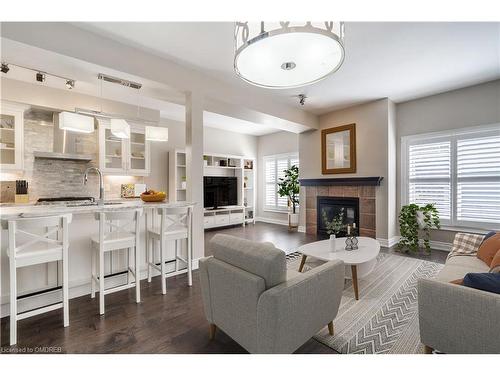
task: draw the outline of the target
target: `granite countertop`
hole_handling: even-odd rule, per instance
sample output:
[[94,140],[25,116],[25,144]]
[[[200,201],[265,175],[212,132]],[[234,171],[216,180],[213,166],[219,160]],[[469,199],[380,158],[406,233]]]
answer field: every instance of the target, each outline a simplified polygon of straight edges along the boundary
[[0,219],[5,220],[12,218],[44,216],[70,213],[73,214],[85,214],[103,211],[116,211],[137,208],[141,208],[146,209],[151,208],[174,207],[181,207],[192,206],[196,204],[192,202],[144,202],[139,199],[126,199],[121,200],[106,200],[103,205],[76,205],[66,204],[44,205],[27,204],[3,206],[0,207]]

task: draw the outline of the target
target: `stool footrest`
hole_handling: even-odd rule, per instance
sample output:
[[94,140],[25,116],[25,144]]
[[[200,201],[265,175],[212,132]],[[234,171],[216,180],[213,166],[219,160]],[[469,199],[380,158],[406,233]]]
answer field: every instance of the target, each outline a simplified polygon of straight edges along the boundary
[[128,289],[136,286],[136,284],[137,283],[133,282],[132,283],[110,288],[104,290],[104,295],[105,295],[119,291]]
[[18,314],[17,313],[16,319],[17,321],[41,314],[58,309],[63,308],[63,302],[53,304],[49,305],[39,308],[34,309]]

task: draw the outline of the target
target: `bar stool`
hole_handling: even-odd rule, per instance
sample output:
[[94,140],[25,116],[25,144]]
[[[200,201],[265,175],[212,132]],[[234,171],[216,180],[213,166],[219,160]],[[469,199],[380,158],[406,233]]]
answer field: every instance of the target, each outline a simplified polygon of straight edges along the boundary
[[[10,345],[15,345],[17,341],[17,321],[57,309],[63,308],[63,321],[64,327],[69,326],[68,268],[68,226],[72,219],[72,214],[30,218],[18,218],[8,220],[8,245],[7,254],[9,258],[10,272]],[[62,302],[53,304],[21,313],[17,313],[17,269],[22,267],[62,261]]]
[[[99,221],[99,234],[91,237],[92,249],[91,282],[91,298],[95,298],[96,284],[98,285],[99,291],[99,311],[102,316],[105,310],[104,296],[111,293],[130,288],[135,286],[136,290],[136,303],[140,303],[140,272],[139,229],[139,219],[142,214],[142,209],[134,209],[125,211],[103,211],[95,213],[95,219]],[[104,264],[104,254],[110,252],[127,249],[127,283],[116,287],[105,289],[104,284],[105,279]],[[130,268],[130,254],[132,249],[134,249],[135,257],[134,268]],[[131,275],[134,278],[132,283],[130,279]]]
[[[175,271],[179,272],[179,260],[187,265],[188,281],[188,285],[192,287],[192,206],[187,206],[183,207],[168,207],[160,208],[156,211],[160,217],[160,225],[157,225],[154,219],[152,225],[147,231],[147,253],[148,275],[148,282],[151,282],[152,270],[155,269],[159,271],[161,275],[162,287],[162,293],[166,295],[166,261],[167,241],[175,241]],[[187,259],[183,258],[180,254],[179,248],[182,240],[186,240],[187,246]],[[154,259],[156,243],[160,242],[160,264],[156,263]]]

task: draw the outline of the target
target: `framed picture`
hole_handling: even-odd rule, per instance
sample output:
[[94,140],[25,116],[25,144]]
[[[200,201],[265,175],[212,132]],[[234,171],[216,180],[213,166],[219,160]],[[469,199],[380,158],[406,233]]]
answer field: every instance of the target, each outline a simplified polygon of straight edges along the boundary
[[327,129],[323,129],[321,134],[322,164],[322,174],[356,173],[356,139],[355,124],[341,126]]

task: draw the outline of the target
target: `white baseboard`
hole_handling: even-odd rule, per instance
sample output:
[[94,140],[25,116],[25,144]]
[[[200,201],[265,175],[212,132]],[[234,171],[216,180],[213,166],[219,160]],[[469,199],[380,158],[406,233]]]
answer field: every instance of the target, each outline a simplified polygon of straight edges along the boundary
[[288,221],[286,220],[282,220],[269,218],[263,217],[257,217],[254,219],[258,222],[262,222],[269,223],[273,224],[284,225],[288,226]]
[[394,236],[394,237],[387,239],[381,238],[377,238],[378,243],[379,242],[382,247],[391,248],[397,244],[399,240],[399,238],[398,236]]
[[[430,240],[430,245],[431,249],[439,250],[448,252],[451,251],[452,245],[451,243]],[[399,242],[400,238],[400,236],[395,236],[388,240],[386,239],[378,238],[376,239],[380,242],[381,246],[390,248],[394,246]],[[419,240],[420,246],[423,246],[423,240]]]
[[[18,310],[23,311],[30,310],[42,306],[60,302],[60,290],[50,292],[27,298],[18,302]],[[90,284],[89,279],[85,279],[81,280],[74,280],[70,282],[69,289],[69,296],[70,300],[79,297],[90,294]],[[9,294],[1,296],[0,317],[4,317],[9,316],[10,312],[9,307]],[[125,276],[118,276],[107,279],[106,284],[106,288],[117,286],[124,282]],[[197,259],[193,259],[192,264],[193,270],[199,269],[199,258]],[[141,269],[141,280],[147,279],[147,270],[145,267]],[[188,270],[183,270],[178,272],[168,274],[167,277],[172,277],[177,275],[186,273]],[[159,274],[158,270],[153,270],[153,277],[160,275]]]

